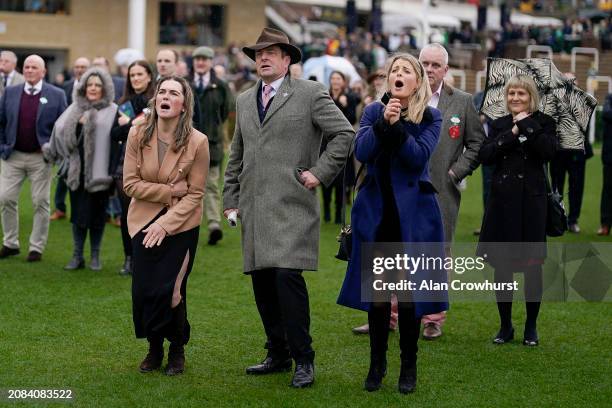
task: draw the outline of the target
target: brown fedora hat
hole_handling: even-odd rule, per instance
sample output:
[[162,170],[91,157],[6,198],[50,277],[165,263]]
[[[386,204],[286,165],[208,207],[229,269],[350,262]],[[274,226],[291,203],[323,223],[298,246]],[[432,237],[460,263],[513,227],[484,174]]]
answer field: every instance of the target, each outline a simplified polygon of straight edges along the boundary
[[290,55],[291,61],[291,65],[300,62],[302,58],[302,54],[300,49],[291,44],[290,44],[288,36],[284,33],[278,30],[266,27],[264,28],[255,45],[242,47],[242,51],[255,62],[255,57],[256,51],[276,45],[285,50]]

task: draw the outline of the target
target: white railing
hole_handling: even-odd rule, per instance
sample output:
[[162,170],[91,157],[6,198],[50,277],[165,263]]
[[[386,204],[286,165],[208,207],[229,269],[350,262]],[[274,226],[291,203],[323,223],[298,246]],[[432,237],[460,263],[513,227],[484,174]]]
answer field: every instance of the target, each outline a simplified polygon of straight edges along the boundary
[[[476,72],[475,80],[476,84],[476,92],[480,92],[483,88],[482,79],[484,79],[486,80],[486,72],[487,71],[484,70]],[[486,85],[486,81],[485,82]]]
[[547,54],[549,59],[552,60],[553,58],[553,52],[552,47],[544,45],[528,45],[526,51],[526,58],[531,58],[532,52],[545,53]]
[[[595,85],[602,82],[608,84],[608,94],[612,93],[612,77],[608,76],[588,76],[586,82],[587,80],[587,93],[594,96],[596,90]],[[595,125],[596,111],[604,108],[598,105],[590,120],[589,131],[589,140],[592,144],[595,139]]]
[[598,72],[599,68],[599,52],[596,48],[580,47],[575,47],[571,49],[571,72],[576,74],[576,57],[578,54],[583,55],[593,55],[594,59],[594,67]]
[[460,86],[458,86],[458,88],[464,91],[466,90],[467,81],[466,79],[466,75],[465,71],[461,70],[453,69],[449,69],[448,74],[449,75],[454,78],[455,77],[459,77],[460,79]]

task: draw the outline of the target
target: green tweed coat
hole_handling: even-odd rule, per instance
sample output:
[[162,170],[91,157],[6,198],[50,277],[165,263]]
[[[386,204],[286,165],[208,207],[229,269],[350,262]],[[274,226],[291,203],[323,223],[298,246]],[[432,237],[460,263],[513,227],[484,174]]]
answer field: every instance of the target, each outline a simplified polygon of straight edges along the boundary
[[[352,146],[354,135],[353,128],[333,102],[323,85],[312,81],[293,79],[287,76],[275,96],[262,122],[259,118],[257,104],[258,92],[261,88],[261,80],[254,86],[237,97],[236,127],[225,175],[223,198],[224,208],[240,208],[244,273],[267,268],[286,268],[306,270],[317,270],[318,264],[320,226],[319,203],[316,191],[305,188],[299,178],[298,169],[308,169],[325,185],[329,185],[340,171]],[[321,142],[324,137],[329,140],[326,150],[319,156]]]

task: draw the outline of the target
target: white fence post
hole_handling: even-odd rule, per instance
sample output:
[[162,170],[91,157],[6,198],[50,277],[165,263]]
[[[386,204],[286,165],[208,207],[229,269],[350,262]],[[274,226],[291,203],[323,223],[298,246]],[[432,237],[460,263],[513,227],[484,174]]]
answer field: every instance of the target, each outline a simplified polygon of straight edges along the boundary
[[466,74],[464,70],[450,69],[449,68],[448,75],[449,75],[453,77],[459,77],[460,79],[460,84],[459,89],[463,90],[464,92],[466,89],[466,82],[467,84],[466,78]]
[[484,70],[476,72],[475,82],[476,80],[476,92],[480,92],[483,88],[483,86],[481,84],[483,78],[487,79],[486,78],[486,71],[485,72]]
[[526,51],[526,58],[531,58],[532,51],[543,53],[547,53],[549,59],[553,61],[553,51],[551,47],[550,46],[542,45],[528,45]]
[[571,72],[575,74],[576,72],[576,54],[587,55],[594,55],[594,68],[599,72],[599,52],[596,48],[580,47],[575,47],[571,49]]

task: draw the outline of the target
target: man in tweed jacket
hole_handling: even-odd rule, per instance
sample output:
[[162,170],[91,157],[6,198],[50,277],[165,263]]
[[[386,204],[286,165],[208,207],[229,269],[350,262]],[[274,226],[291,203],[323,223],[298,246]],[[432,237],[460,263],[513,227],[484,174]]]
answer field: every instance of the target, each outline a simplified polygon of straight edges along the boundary
[[[443,79],[448,71],[448,53],[441,44],[433,43],[422,48],[419,58],[424,67],[428,77],[432,92],[432,96],[429,105],[435,107],[441,111],[443,119],[439,142],[430,160],[430,174],[432,182],[439,193],[438,198],[443,220],[447,254],[450,255],[450,247],[453,239],[461,197],[461,193],[458,186],[463,179],[471,174],[479,165],[478,154],[485,136],[483,128],[476,111],[473,106],[471,95],[444,83]],[[424,316],[422,321],[424,326],[423,335],[425,339],[434,339],[442,335],[441,326],[445,319],[445,313],[439,313],[435,315]]]
[[[277,30],[265,28],[254,46],[242,48],[245,54],[255,61],[260,79],[255,86],[237,97],[236,127],[225,175],[224,192],[224,216],[236,211],[241,219],[244,272],[251,275],[256,303],[266,332],[268,355],[262,363],[247,368],[247,374],[264,374],[292,369],[291,357],[297,362],[291,386],[300,388],[311,385],[314,380],[314,352],[311,346],[308,293],[301,271],[317,269],[320,227],[319,203],[315,188],[321,183],[329,185],[341,169],[351,148],[354,132],[350,124],[336,107],[323,86],[315,82],[290,78],[288,74],[289,65],[301,61],[301,52],[291,44],[285,34]],[[323,136],[329,141],[324,152],[318,156]]]

